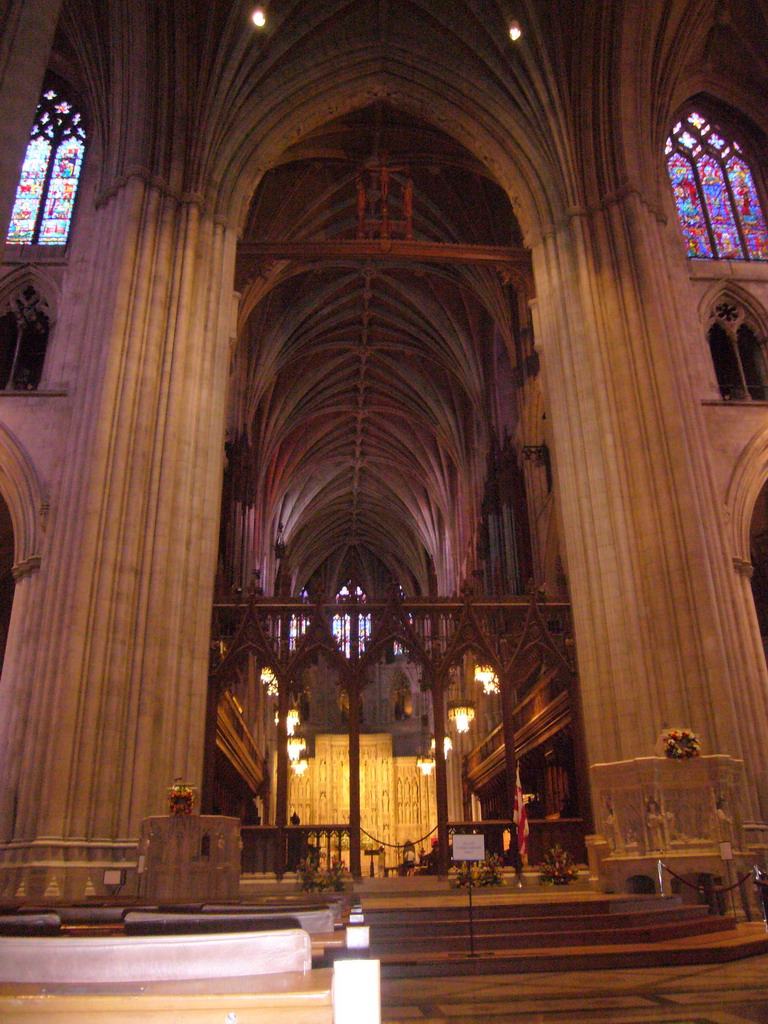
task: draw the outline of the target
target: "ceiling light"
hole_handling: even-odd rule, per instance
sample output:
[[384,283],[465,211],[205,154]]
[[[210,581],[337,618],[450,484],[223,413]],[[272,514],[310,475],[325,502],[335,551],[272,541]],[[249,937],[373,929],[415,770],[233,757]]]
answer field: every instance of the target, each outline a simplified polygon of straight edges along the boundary
[[417,758],[417,766],[426,777],[430,776],[435,767],[435,761],[434,757],[427,755],[422,755]]
[[497,676],[492,667],[485,665],[479,665],[475,667],[474,677],[476,682],[482,683],[485,694],[499,694],[499,681]]
[[519,23],[517,20],[513,20],[510,24],[509,29],[509,35],[511,40],[515,42],[519,40],[522,35],[522,31]]
[[475,712],[473,702],[463,700],[462,701],[452,702],[448,704],[448,717],[456,726],[457,732],[463,733],[468,732],[470,723],[474,720]]
[[286,731],[289,736],[293,735],[300,721],[299,711],[294,707],[287,712],[286,719]]
[[258,28],[263,28],[266,23],[266,17],[264,8],[261,6],[256,7],[251,16],[251,19],[254,25]]
[[293,735],[287,741],[287,749],[290,762],[298,762],[302,752],[306,750],[306,741],[301,737]]

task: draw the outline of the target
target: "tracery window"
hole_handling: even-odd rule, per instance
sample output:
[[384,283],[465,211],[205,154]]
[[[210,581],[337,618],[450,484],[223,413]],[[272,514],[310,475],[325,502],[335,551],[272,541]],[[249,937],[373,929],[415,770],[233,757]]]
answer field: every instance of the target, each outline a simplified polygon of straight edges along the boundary
[[44,300],[32,285],[27,285],[7,304],[5,312],[0,312],[0,390],[36,390],[41,378],[50,329],[49,313]]
[[[349,613],[334,615],[332,621],[332,631],[341,651],[348,659],[351,655],[352,637],[351,632],[352,618]],[[365,592],[357,585],[353,585],[350,580],[341,587],[336,596],[336,602],[348,601],[353,599],[358,602],[363,602],[367,600]],[[371,613],[359,613],[358,618],[358,650],[362,654],[370,637],[371,627]]]
[[31,244],[64,245],[68,237],[85,147],[85,135],[81,116],[59,87],[49,87],[43,92],[31,132],[13,208],[6,244]]
[[766,362],[765,345],[761,340],[756,325],[750,323],[744,310],[731,301],[724,299],[714,307],[708,334],[708,339],[721,397],[725,400],[768,400],[768,366]]
[[686,241],[688,258],[713,259],[768,260],[768,232],[753,173],[739,143],[704,116],[694,111],[676,124],[666,142],[665,155],[679,220]]

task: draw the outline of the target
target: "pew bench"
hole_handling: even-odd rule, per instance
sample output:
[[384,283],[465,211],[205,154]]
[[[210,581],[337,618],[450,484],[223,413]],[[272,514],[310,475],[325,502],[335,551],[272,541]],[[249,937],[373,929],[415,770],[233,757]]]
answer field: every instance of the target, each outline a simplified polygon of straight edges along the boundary
[[172,936],[54,937],[0,937],[0,1020],[9,1024],[127,1024],[134,1021],[167,1024],[183,1019],[188,1024],[222,1024],[225,1020],[264,1024],[290,1021],[294,1024],[333,1024],[332,970],[311,970],[311,940],[302,929],[278,931]]
[[311,969],[314,943],[303,929],[195,934],[88,937],[65,935],[50,937],[0,937],[0,1020],[7,1024],[177,1024],[181,1019],[187,1024],[345,1024],[349,1021],[380,1023],[379,962],[365,960],[341,961],[332,968]]

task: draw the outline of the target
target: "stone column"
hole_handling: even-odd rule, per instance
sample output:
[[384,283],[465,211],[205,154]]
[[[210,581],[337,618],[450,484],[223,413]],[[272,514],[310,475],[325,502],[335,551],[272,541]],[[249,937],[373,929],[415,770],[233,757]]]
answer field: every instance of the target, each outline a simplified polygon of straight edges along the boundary
[[132,176],[94,215],[71,253],[67,317],[60,321],[58,343],[79,352],[80,362],[71,397],[71,428],[62,442],[62,481],[51,511],[44,594],[27,626],[24,701],[12,711],[21,726],[19,745],[2,763],[0,785],[16,793],[12,848],[0,851],[6,864],[14,859],[13,885],[75,897],[100,889],[102,865],[132,858],[142,818],[164,812],[166,787],[177,776],[199,787],[204,736],[210,620],[222,478],[226,386],[233,307],[234,233],[204,214],[195,199],[184,200]]
[[4,244],[14,200],[31,128],[39,100],[61,5],[60,0],[9,0],[4,15],[0,13],[0,197],[0,244]]
[[538,333],[551,409],[555,463],[578,651],[587,749],[591,764],[650,754],[664,724],[690,726],[701,736],[704,752],[728,754],[746,760],[751,814],[768,811],[764,750],[768,747],[764,714],[752,715],[752,706],[763,707],[768,685],[765,668],[749,662],[737,638],[744,633],[723,523],[709,477],[700,402],[686,373],[686,345],[705,343],[687,300],[685,281],[662,222],[637,193],[629,191],[607,199],[599,209],[573,211],[566,223],[553,229],[533,248],[540,320]]

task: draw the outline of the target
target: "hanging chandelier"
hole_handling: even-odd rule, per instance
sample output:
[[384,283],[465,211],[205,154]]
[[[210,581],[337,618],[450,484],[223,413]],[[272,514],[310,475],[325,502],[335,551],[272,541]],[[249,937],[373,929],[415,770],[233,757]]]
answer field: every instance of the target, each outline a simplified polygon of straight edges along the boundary
[[498,676],[490,665],[477,665],[474,674],[475,681],[483,684],[483,692],[486,694],[498,694],[500,689]]
[[287,749],[290,762],[297,762],[301,756],[302,752],[306,750],[306,742],[304,738],[299,736],[293,735],[287,739]]
[[301,777],[305,774],[309,766],[308,760],[305,752],[300,752],[298,759],[290,761],[290,766],[296,776]]
[[447,710],[448,717],[455,725],[457,732],[464,733],[468,731],[470,723],[474,720],[475,715],[474,702],[467,700],[449,702]]
[[299,724],[300,720],[299,712],[297,708],[292,708],[287,712],[286,719],[286,731],[288,736],[293,736],[296,728]]
[[[450,737],[446,734],[444,737],[444,741],[443,745],[444,749],[444,756],[446,759],[449,753],[452,749],[452,741]],[[431,737],[431,752],[433,756],[436,749],[436,742],[435,737]]]
[[266,687],[268,695],[275,696],[278,694],[278,682],[272,669],[266,666],[261,671],[260,677],[262,684]]
[[425,777],[430,776],[435,767],[436,763],[434,757],[431,755],[421,755],[418,757],[416,762],[417,766]]

